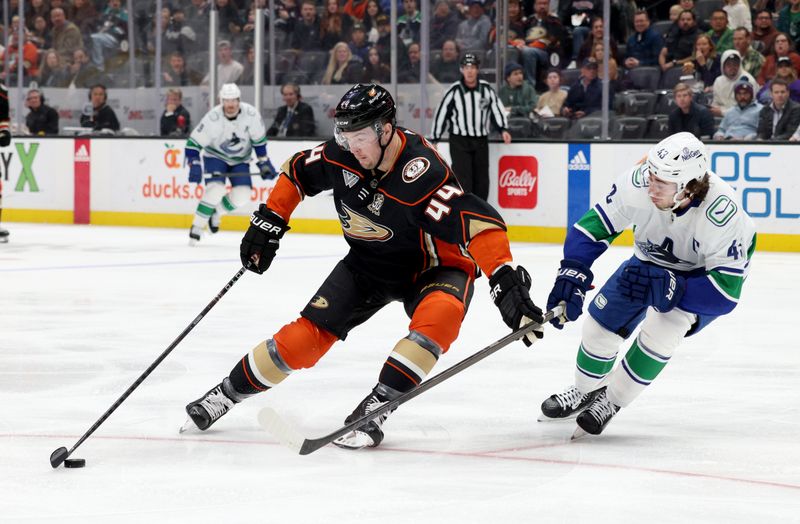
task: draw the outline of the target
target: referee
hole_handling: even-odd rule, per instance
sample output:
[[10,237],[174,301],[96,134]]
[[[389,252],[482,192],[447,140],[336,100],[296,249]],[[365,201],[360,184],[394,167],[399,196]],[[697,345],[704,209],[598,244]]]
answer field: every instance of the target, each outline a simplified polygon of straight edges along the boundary
[[460,61],[462,78],[450,86],[437,109],[433,123],[432,140],[437,143],[446,131],[450,131],[450,149],[452,168],[464,190],[472,193],[485,200],[488,198],[489,186],[488,124],[490,118],[501,132],[504,143],[508,144],[511,140],[511,136],[507,129],[506,111],[495,91],[488,82],[478,79],[480,61],[474,53],[466,53]]

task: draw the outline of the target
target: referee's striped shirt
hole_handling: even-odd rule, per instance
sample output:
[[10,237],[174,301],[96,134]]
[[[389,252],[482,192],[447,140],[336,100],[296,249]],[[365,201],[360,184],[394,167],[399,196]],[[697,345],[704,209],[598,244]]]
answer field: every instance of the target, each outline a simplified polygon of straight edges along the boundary
[[450,86],[437,109],[433,123],[432,134],[433,141],[438,141],[449,128],[450,134],[471,137],[486,137],[489,131],[488,126],[490,116],[494,123],[501,131],[507,130],[508,126],[505,108],[494,90],[488,82],[479,79],[476,87],[472,89],[464,85],[463,78]]

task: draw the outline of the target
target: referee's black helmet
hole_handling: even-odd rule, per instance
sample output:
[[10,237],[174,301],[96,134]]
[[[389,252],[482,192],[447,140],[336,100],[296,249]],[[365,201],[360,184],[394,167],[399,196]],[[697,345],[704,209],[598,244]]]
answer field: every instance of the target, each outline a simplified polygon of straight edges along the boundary
[[460,63],[461,66],[473,65],[480,68],[480,60],[475,53],[467,52],[462,56]]

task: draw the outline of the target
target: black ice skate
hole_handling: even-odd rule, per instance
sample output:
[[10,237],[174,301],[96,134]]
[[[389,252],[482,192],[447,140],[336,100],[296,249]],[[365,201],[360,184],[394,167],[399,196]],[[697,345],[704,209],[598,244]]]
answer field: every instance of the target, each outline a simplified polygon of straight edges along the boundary
[[196,245],[200,240],[202,235],[202,230],[198,227],[193,225],[190,229],[189,236],[190,238],[189,245],[192,246]]
[[221,216],[219,212],[215,210],[213,214],[209,218],[208,226],[211,233],[214,234],[218,232],[220,228]]
[[609,400],[605,390],[603,390],[585,410],[577,417],[576,421],[579,427],[573,435],[573,439],[577,438],[586,434],[599,435],[610,421],[621,408],[613,403]]
[[0,228],[0,243],[8,243],[10,234],[9,231],[1,227]]
[[[205,431],[240,401],[234,399],[235,394],[232,389],[229,378],[226,377],[223,382],[213,388],[200,398],[195,401],[188,404],[185,409],[190,419],[198,429]],[[180,430],[181,433],[190,428],[189,419]]]
[[[382,441],[384,437],[382,426],[391,412],[390,411],[368,422],[364,425],[346,434],[333,442],[336,446],[347,449],[360,449],[366,447],[377,447]],[[356,408],[345,420],[345,425],[379,408],[388,402],[388,399],[377,393],[373,390]]]
[[587,407],[606,387],[582,395],[579,390],[573,385],[566,389],[564,392],[552,395],[541,404],[541,414],[539,421],[558,419],[567,419],[575,416]]

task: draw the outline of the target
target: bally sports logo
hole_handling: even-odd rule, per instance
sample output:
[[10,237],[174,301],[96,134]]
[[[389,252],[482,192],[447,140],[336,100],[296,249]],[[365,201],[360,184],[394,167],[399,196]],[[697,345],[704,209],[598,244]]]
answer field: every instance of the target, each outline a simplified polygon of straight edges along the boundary
[[537,206],[538,184],[538,159],[534,156],[502,156],[499,161],[498,196],[498,204],[503,208],[533,209]]

